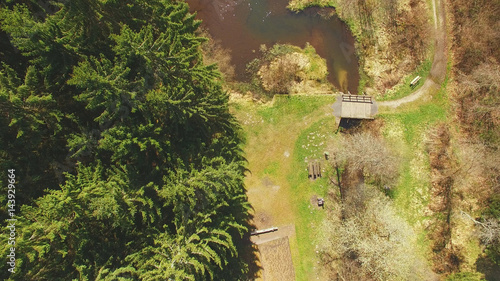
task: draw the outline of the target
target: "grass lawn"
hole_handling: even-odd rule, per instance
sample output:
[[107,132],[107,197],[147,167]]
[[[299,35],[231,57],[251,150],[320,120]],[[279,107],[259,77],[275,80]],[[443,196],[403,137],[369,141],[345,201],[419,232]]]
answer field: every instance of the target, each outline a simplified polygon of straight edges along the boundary
[[[327,144],[335,136],[332,130],[336,125],[334,117],[326,117],[319,120],[304,130],[299,136],[296,142],[293,158],[293,169],[296,173],[291,173],[288,177],[295,203],[298,212],[296,218],[297,222],[296,229],[297,234],[298,248],[301,259],[296,265],[297,280],[312,280],[308,277],[314,277],[317,272],[315,269],[316,251],[316,232],[325,216],[325,210],[317,208],[314,204],[313,196],[326,198],[327,191],[330,187],[326,173],[323,173],[323,177],[314,181],[309,180],[308,176],[306,159],[324,159],[324,152]],[[329,206],[327,201],[325,209]],[[326,167],[326,162],[321,164]]]
[[253,207],[255,217],[254,222],[257,227],[281,226],[295,224],[296,236],[290,238],[290,246],[297,280],[315,280],[317,276],[316,269],[315,228],[324,217],[324,210],[316,208],[311,204],[311,198],[315,195],[322,197],[326,195],[327,181],[324,177],[315,181],[308,180],[306,159],[324,159],[323,153],[325,149],[327,141],[334,136],[335,122],[330,106],[335,102],[335,96],[284,96],[276,97],[273,105],[262,105],[258,106],[248,102],[238,102],[232,105],[233,112],[241,123],[245,132],[247,140],[244,149],[248,162],[249,172],[246,179],[249,200]]

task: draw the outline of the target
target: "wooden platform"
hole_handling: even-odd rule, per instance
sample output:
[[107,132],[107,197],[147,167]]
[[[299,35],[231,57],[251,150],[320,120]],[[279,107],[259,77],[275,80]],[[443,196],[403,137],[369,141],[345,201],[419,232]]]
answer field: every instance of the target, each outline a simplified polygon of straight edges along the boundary
[[289,239],[295,236],[295,225],[291,224],[292,225],[280,225],[279,230],[258,235],[253,235],[249,238],[259,249],[258,253],[262,266],[261,277],[264,281],[273,280],[282,280],[291,281],[295,280],[295,275],[294,266],[291,257],[291,251],[289,245]]
[[283,237],[258,245],[260,260],[262,264],[263,276],[263,280],[269,281],[274,280],[279,281],[277,280],[291,281],[295,280],[295,274],[289,242],[289,237]]

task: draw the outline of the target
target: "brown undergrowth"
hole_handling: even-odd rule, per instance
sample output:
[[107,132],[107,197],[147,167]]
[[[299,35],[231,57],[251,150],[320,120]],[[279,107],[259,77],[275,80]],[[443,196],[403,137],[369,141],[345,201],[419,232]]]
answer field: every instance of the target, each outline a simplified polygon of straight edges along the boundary
[[452,224],[453,198],[456,168],[455,166],[456,160],[453,155],[450,132],[446,124],[442,123],[437,126],[430,134],[427,146],[429,156],[431,171],[431,185],[430,187],[431,199],[428,207],[433,215],[428,230],[429,230],[428,237],[432,242],[434,272],[441,274],[445,274],[458,271],[463,260],[462,250],[460,246],[454,244],[452,238]]
[[222,47],[220,40],[216,40],[211,36],[207,30],[200,29],[200,35],[208,39],[208,40],[203,43],[201,48],[204,62],[209,65],[216,64],[223,77],[226,82],[233,81],[235,74],[235,68],[231,62],[231,51]]
[[[500,189],[500,164],[500,48],[500,22],[497,17],[500,12],[500,2],[492,0],[481,0],[475,1],[457,0],[448,2],[448,9],[451,22],[453,38],[452,42],[453,62],[452,74],[454,78],[449,89],[452,108],[455,114],[453,122],[456,126],[455,140],[457,148],[458,161],[463,168],[455,178],[455,186],[456,202],[461,206],[454,209],[467,213],[468,219],[463,219],[462,227],[456,227],[455,233],[459,232],[468,233],[461,238],[474,241],[475,246],[469,248],[465,255],[468,260],[469,267],[461,270],[483,272],[487,280],[496,280],[493,276],[499,276],[500,248],[497,244],[489,245],[478,240],[477,233],[482,227],[472,221],[484,222],[488,219],[494,219],[488,213],[492,203],[492,198]],[[484,264],[494,264],[496,259],[497,264],[485,268]]]

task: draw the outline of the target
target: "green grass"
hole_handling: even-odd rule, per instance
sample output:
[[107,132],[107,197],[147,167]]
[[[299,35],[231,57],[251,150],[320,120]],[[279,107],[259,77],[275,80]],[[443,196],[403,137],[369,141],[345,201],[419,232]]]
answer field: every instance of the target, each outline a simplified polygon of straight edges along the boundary
[[280,164],[278,161],[274,161],[276,162],[273,162],[267,166],[265,168],[263,171],[264,174],[269,175],[275,175],[279,172]]
[[[292,170],[297,172],[290,174],[288,178],[292,190],[292,194],[296,201],[298,208],[296,216],[298,224],[297,231],[298,250],[301,258],[295,261],[295,267],[297,280],[310,280],[317,258],[316,254],[317,232],[326,215],[327,202],[325,209],[311,208],[310,200],[313,195],[325,198],[330,185],[329,185],[326,174],[321,178],[314,181],[308,180],[307,164],[304,159],[324,159],[324,153],[326,146],[335,136],[332,129],[336,127],[334,117],[325,117],[303,131],[298,138],[295,144],[295,151],[293,158]],[[322,162],[322,167],[327,164]]]
[[279,95],[275,95],[273,105],[271,106],[266,106],[258,109],[258,114],[268,123],[279,123],[283,121],[290,121],[295,120],[300,121],[300,119],[312,113],[320,107],[329,103],[333,103],[335,98],[327,95],[323,96],[299,96]]
[[396,111],[383,113],[377,117],[384,120],[383,134],[386,139],[399,153],[403,160],[400,169],[400,177],[396,186],[390,194],[394,201],[397,212],[412,225],[418,234],[417,249],[423,257],[427,257],[431,250],[424,224],[429,218],[424,212],[430,200],[431,172],[428,154],[426,150],[426,134],[440,122],[445,122],[448,117],[448,100],[446,96],[447,79],[441,88],[433,93],[427,93],[433,97],[426,102],[418,101]]
[[[394,191],[393,195],[400,208],[404,209],[409,221],[414,223],[419,216],[412,208],[414,202],[411,201],[416,193],[425,191],[424,189],[428,187],[430,183],[430,168],[427,155],[425,151],[425,135],[436,123],[445,121],[448,115],[447,108],[447,102],[445,96],[445,86],[434,94],[432,100],[428,102],[418,104],[395,112],[379,114],[379,117],[385,121],[384,136],[397,147],[404,160],[401,170],[400,182]],[[424,205],[427,201],[420,202]]]

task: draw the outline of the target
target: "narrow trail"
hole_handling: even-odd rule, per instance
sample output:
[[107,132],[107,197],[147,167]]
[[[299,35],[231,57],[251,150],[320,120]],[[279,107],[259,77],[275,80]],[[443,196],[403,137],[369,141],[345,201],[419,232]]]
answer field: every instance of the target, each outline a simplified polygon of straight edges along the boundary
[[378,102],[378,105],[387,107],[396,108],[404,104],[412,102],[420,98],[433,89],[439,89],[440,86],[444,81],[446,75],[447,61],[446,30],[446,20],[445,5],[443,0],[432,0],[433,15],[434,21],[434,37],[435,51],[430,73],[423,86],[411,94],[403,98],[391,101],[386,101]]

